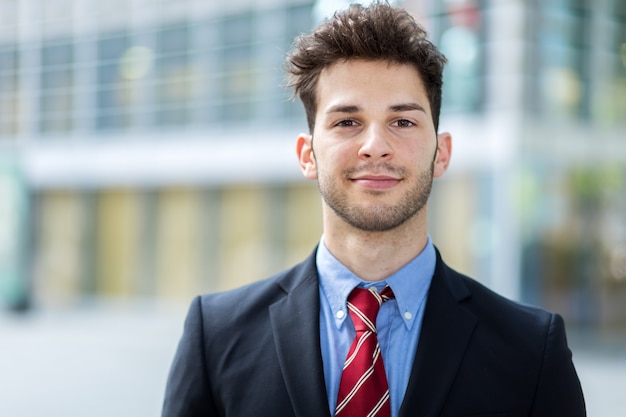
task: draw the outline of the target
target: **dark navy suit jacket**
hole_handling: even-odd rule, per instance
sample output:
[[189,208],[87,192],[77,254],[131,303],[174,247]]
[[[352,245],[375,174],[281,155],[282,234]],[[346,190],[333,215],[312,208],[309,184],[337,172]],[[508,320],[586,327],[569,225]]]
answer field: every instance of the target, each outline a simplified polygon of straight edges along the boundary
[[[523,417],[581,417],[586,415],[582,391],[567,345],[563,321],[560,316],[537,308],[517,304],[498,295],[471,279],[449,268],[437,253],[436,269],[429,291],[418,348],[412,365],[412,372],[399,417]],[[227,417],[330,417],[324,381],[320,342],[318,277],[314,253],[302,263],[270,278],[235,290],[195,298],[191,305],[180,342],[168,378],[162,417],[222,416]]]

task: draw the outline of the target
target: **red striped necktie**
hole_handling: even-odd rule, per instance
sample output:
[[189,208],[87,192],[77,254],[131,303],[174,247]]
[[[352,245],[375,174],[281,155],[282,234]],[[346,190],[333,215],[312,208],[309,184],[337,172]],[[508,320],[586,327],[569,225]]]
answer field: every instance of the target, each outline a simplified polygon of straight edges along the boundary
[[393,298],[393,293],[387,285],[379,294],[373,286],[368,289],[360,288],[355,288],[348,298],[348,309],[356,330],[356,335],[348,353],[344,366],[341,378],[335,415],[343,417],[391,417],[388,385],[383,362],[377,337],[376,324],[376,317],[383,302]]

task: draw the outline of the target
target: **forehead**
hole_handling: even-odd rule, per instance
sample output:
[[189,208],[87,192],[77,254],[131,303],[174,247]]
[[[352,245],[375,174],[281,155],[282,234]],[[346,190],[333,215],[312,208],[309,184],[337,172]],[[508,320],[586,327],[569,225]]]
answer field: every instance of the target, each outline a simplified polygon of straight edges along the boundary
[[324,69],[320,74],[316,91],[318,107],[318,112],[329,106],[342,102],[363,105],[368,103],[386,105],[395,102],[417,102],[430,112],[426,92],[420,74],[412,64],[401,64],[385,61],[348,60],[338,62]]

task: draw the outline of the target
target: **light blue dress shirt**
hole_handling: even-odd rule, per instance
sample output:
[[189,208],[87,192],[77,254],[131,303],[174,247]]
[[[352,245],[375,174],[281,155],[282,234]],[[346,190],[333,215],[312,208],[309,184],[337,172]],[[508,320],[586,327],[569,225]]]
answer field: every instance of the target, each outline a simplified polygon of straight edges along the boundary
[[381,282],[371,282],[363,281],[349,270],[332,255],[325,245],[323,236],[317,252],[316,261],[320,279],[320,323],[321,349],[329,407],[332,416],[334,413],[343,365],[348,352],[355,335],[354,327],[347,310],[346,304],[348,296],[357,285],[366,288],[373,285],[380,291],[385,285],[389,285],[394,292],[395,298],[382,304],[377,319],[378,337],[389,385],[391,412],[392,417],[397,417],[408,383],[420,333],[426,298],[434,272],[436,260],[434,247],[429,237],[424,250],[404,267]]

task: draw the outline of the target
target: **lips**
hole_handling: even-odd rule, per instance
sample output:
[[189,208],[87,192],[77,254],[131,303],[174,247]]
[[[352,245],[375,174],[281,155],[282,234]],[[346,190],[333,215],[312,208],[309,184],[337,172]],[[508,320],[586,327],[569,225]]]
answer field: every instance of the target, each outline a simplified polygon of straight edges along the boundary
[[397,178],[385,175],[362,175],[351,179],[352,182],[361,186],[368,189],[380,190],[384,190],[389,189],[393,187],[398,184],[401,180]]

